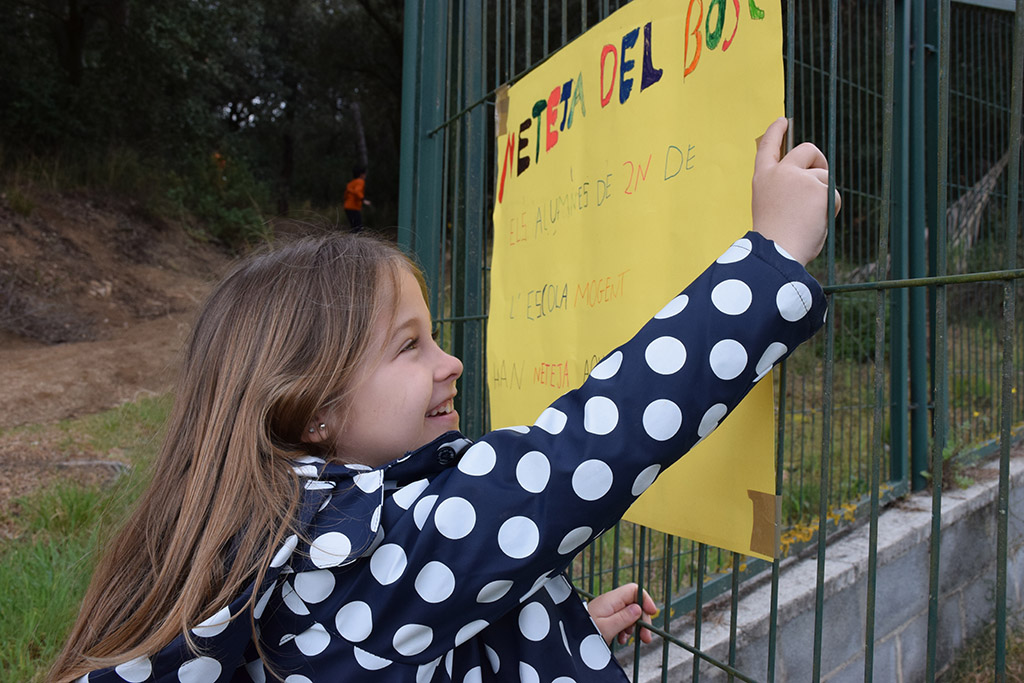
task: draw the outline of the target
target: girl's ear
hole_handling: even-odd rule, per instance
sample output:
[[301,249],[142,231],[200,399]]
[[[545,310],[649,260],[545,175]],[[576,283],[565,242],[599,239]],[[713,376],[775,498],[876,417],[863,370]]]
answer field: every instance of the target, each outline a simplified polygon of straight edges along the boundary
[[323,443],[328,437],[328,427],[325,418],[319,413],[305,426],[300,440],[304,443],[317,444]]

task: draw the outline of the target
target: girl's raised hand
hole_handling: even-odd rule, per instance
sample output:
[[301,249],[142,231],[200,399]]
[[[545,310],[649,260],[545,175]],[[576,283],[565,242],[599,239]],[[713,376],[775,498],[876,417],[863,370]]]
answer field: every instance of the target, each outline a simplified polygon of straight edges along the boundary
[[[810,143],[803,143],[781,158],[781,148],[788,125],[786,118],[779,118],[770,125],[760,140],[755,158],[752,185],[752,207],[753,229],[776,243],[805,266],[821,251],[827,234],[828,166],[826,158],[818,148]],[[837,190],[835,196],[835,211],[837,215],[841,205],[841,198]]]
[[[610,645],[613,639],[618,639],[619,644],[625,645],[633,633],[635,623],[642,617],[645,622],[650,623],[651,617],[658,611],[652,599],[645,589],[642,610],[637,601],[637,591],[638,587],[636,583],[628,583],[594,598],[587,604],[587,608],[605,641]],[[650,643],[654,637],[649,630],[641,628],[639,635],[642,642]]]

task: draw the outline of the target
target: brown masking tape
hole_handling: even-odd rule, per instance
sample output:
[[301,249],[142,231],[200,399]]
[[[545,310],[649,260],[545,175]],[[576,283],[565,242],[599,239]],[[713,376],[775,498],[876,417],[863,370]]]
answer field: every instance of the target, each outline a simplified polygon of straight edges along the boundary
[[507,135],[507,121],[509,102],[508,93],[509,85],[502,85],[496,90],[495,111],[495,123],[496,137]]
[[777,559],[780,542],[780,528],[777,520],[781,518],[781,498],[771,494],[747,489],[747,494],[753,504],[752,527],[750,545],[750,551]]

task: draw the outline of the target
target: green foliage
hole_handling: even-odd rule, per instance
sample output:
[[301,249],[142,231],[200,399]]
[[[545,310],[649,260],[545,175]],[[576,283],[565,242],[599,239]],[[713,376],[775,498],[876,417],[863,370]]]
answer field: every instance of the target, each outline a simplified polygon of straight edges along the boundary
[[[258,0],[252,3],[145,3],[138,0],[113,0],[84,4],[57,0],[48,12],[31,3],[5,3],[5,39],[0,48],[0,163],[6,170],[33,159],[54,160],[53,176],[67,177],[66,167],[83,170],[88,183],[132,193],[130,168],[141,165],[161,171],[140,176],[161,179],[161,201],[197,225],[205,223],[214,238],[230,242],[251,240],[261,235],[264,211],[288,212],[290,205],[310,205],[328,212],[339,204],[353,163],[362,162],[359,140],[366,139],[374,223],[394,221],[397,191],[403,3],[393,0],[347,3],[340,0]],[[228,159],[223,187],[211,182],[209,160],[216,152]]]
[[[846,360],[856,362],[873,363],[875,351],[877,300],[875,292],[856,292],[835,297],[832,314],[836,316],[837,328],[834,344],[834,356],[836,360]],[[888,305],[885,309],[885,347],[887,350],[890,336],[888,322]]]

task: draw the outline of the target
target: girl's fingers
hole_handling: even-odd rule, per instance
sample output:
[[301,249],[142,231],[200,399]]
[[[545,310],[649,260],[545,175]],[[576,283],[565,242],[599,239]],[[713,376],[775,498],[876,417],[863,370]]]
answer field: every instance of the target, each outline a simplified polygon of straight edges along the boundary
[[805,169],[828,169],[828,165],[827,160],[821,150],[811,143],[806,142],[799,145],[789,152],[784,158],[781,163],[792,164]]
[[780,117],[772,123],[758,141],[754,164],[755,174],[760,169],[767,168],[779,163],[781,156],[781,148],[788,125],[786,118]]

